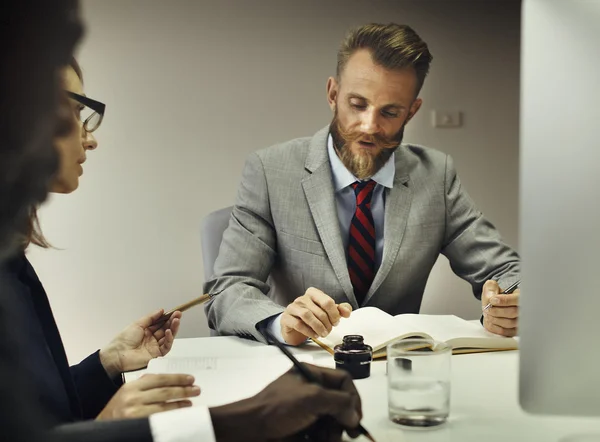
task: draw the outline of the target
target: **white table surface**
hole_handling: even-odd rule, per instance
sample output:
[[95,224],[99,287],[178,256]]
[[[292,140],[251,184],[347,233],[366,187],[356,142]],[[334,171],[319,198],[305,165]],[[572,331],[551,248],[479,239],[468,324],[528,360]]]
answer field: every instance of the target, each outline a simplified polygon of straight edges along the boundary
[[[451,409],[449,421],[439,428],[422,430],[408,430],[402,429],[388,420],[385,361],[373,361],[370,378],[354,381],[361,396],[364,417],[362,423],[371,432],[378,442],[429,441],[491,442],[528,441],[553,442],[572,434],[596,432],[600,435],[600,419],[546,416],[542,417],[529,415],[522,411],[518,403],[518,351],[503,352],[452,356]],[[177,339],[168,357],[230,357],[251,359],[258,352],[276,355],[277,349],[256,342],[233,337]],[[268,366],[263,376],[252,385],[254,377],[242,368],[235,374],[216,371],[204,385],[201,377],[197,376],[196,382],[210,397],[204,397],[210,403],[218,400],[214,385],[218,385],[218,394],[230,400],[242,399],[248,392],[238,394],[236,386],[244,384],[259,390],[271,380],[275,379],[280,373],[268,373]],[[313,344],[293,349],[294,353],[312,356],[315,364],[330,367],[334,367],[333,356]],[[142,371],[125,375],[128,381],[136,378]]]

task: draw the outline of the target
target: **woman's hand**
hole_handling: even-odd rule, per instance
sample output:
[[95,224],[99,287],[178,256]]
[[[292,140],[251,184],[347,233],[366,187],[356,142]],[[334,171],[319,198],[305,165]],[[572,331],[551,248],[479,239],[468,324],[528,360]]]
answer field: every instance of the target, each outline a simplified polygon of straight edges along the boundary
[[179,408],[190,407],[193,403],[185,398],[199,396],[200,388],[194,385],[194,380],[193,376],[181,374],[145,374],[137,380],[123,385],[111,399],[96,419],[98,420],[125,419],[145,417],[155,413]]
[[104,348],[100,352],[100,360],[109,377],[114,377],[120,373],[146,367],[149,361],[154,358],[166,355],[170,350],[180,325],[181,312],[177,311],[172,314],[167,322],[155,324],[165,312],[161,309],[150,315],[142,318],[127,327]]

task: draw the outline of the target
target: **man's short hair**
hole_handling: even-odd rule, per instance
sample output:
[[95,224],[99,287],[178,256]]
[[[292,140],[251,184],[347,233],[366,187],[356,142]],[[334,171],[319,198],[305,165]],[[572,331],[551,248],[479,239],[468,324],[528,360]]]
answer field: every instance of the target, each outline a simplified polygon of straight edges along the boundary
[[427,45],[411,27],[393,23],[388,24],[369,24],[353,29],[347,34],[338,52],[337,63],[337,76],[339,80],[349,59],[357,50],[364,49],[369,50],[375,63],[389,70],[397,69],[412,68],[416,71],[418,83],[416,94],[418,94],[428,73],[432,57]]

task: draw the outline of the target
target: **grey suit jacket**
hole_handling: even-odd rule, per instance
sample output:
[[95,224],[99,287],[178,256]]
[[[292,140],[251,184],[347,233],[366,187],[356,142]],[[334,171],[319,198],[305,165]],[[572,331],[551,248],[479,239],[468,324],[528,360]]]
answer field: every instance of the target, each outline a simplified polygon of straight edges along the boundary
[[312,137],[293,140],[252,154],[246,162],[235,206],[214,267],[214,275],[205,285],[204,292],[216,295],[206,307],[209,326],[222,334],[232,334],[264,340],[257,328],[258,323],[282,312],[286,306],[311,287],[317,287],[338,302],[348,302],[354,307],[375,306],[391,314],[418,313],[429,274],[440,253],[447,257],[454,272],[472,285],[475,295],[480,296],[483,284],[489,279],[497,279],[501,287],[511,284],[519,278],[519,256],[504,243],[494,226],[486,220],[462,187],[450,156],[421,146],[402,144],[395,153],[396,171],[393,189],[385,189],[384,245],[382,262],[363,303],[358,306],[349,276],[336,209],[331,169],[326,146],[329,128],[324,128]]

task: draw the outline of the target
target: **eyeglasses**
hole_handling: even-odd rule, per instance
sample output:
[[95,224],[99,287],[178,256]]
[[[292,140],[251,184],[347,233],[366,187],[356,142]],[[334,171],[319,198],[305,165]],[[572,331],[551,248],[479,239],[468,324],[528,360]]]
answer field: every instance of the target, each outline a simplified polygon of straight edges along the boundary
[[94,132],[100,125],[104,116],[106,105],[100,102],[79,94],[67,91],[67,95],[72,99],[85,107],[81,111],[80,118],[83,123],[84,130],[89,133]]

